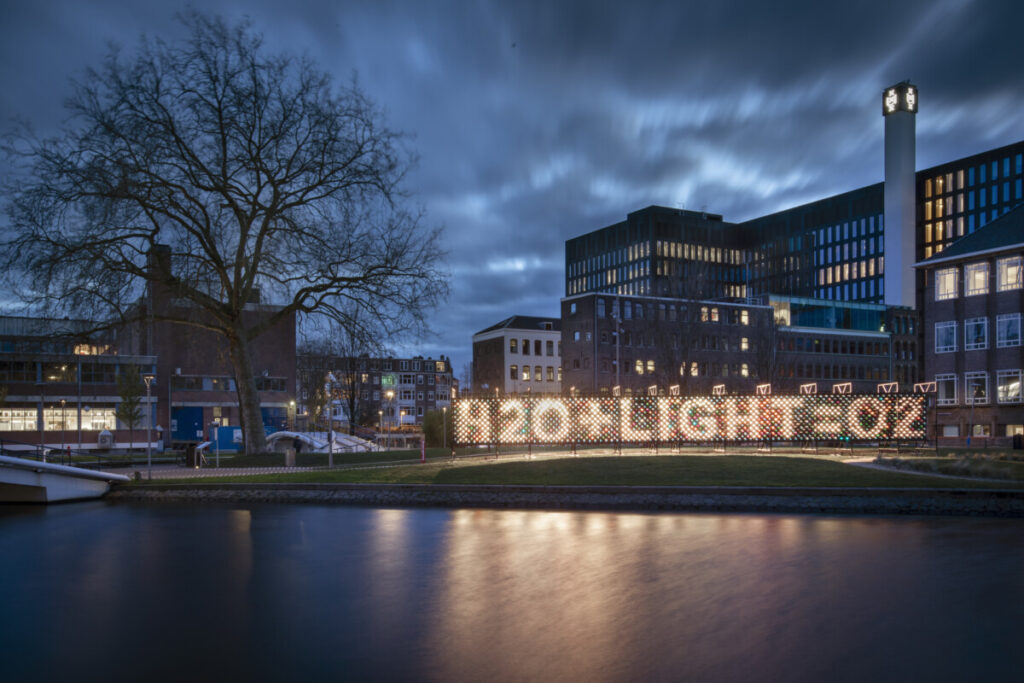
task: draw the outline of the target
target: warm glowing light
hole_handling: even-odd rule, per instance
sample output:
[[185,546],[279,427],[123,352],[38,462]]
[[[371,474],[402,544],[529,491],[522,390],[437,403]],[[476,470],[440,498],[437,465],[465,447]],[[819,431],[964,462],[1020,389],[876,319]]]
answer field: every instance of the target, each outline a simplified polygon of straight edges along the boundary
[[886,394],[898,393],[899,387],[898,382],[887,382],[885,383],[879,383],[877,386],[877,390],[879,393]]
[[832,391],[833,394],[845,395],[852,394],[852,382],[846,382],[844,383],[839,383],[833,384]]
[[818,393],[817,388],[817,383],[807,383],[805,384],[801,384],[799,388],[799,395],[815,395]]
[[495,399],[458,399],[453,406],[456,444],[482,444],[570,443],[591,444],[703,441],[802,440],[912,440],[925,438],[928,398],[921,394],[836,394],[828,395],[780,395],[683,397],[679,396],[588,397],[584,398],[526,397]]
[[712,387],[712,395],[720,396],[726,394],[726,384],[719,384]]

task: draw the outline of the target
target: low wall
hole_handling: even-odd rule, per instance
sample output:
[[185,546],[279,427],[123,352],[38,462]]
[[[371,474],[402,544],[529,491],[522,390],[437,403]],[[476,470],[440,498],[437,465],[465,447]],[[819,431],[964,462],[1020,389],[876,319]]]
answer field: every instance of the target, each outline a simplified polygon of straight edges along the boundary
[[112,501],[222,503],[302,503],[397,507],[410,506],[547,509],[797,513],[1024,517],[1024,491],[996,490],[785,488],[763,487],[592,487],[546,486],[333,484],[179,484],[173,485],[116,486],[106,498]]

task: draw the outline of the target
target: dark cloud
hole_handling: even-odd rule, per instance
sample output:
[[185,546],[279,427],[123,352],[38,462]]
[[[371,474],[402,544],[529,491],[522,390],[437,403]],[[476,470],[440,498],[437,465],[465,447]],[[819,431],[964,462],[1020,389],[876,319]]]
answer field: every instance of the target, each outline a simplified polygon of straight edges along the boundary
[[[453,275],[452,300],[431,320],[437,335],[415,346],[428,355],[453,354],[457,370],[470,356],[470,335],[512,314],[556,315],[563,290],[564,239],[622,220],[627,213],[652,203],[703,208],[739,221],[882,180],[883,167],[880,98],[883,87],[909,77],[922,88],[918,122],[918,167],[924,167],[1024,138],[1024,94],[1018,73],[1024,51],[1017,34],[1024,23],[1024,4],[1008,0],[868,1],[838,4],[813,0],[615,3],[606,0],[492,2],[334,1],[210,0],[201,7],[234,18],[248,16],[271,49],[305,52],[343,81],[357,73],[360,85],[382,106],[392,126],[407,132],[421,160],[409,183],[432,222],[444,224]],[[45,131],[58,125],[68,77],[101,60],[108,39],[132,46],[140,33],[174,36],[173,14],[186,4],[170,1],[145,5],[119,0],[29,2],[7,2],[0,36],[0,118],[22,115]]]

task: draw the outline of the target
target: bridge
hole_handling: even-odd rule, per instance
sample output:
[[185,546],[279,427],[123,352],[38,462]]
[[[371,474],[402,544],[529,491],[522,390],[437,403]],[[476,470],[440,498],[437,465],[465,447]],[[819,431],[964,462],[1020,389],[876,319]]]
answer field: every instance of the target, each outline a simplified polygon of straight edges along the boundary
[[44,503],[99,498],[106,494],[112,482],[128,482],[130,477],[105,472],[14,457],[0,455],[0,503],[23,502]]

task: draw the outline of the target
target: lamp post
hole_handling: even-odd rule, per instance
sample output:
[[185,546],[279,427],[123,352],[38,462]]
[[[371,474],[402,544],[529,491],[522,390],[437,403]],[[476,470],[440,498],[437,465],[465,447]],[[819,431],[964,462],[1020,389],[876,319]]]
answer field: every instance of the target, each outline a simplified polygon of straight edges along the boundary
[[63,454],[65,446],[65,433],[66,425],[65,421],[66,415],[65,411],[66,399],[60,399],[62,419],[61,422],[61,453]]
[[443,440],[443,449],[447,449],[446,435],[447,437],[447,405],[442,407],[443,418],[442,422]]
[[393,425],[394,409],[393,401],[394,397],[394,390],[388,390],[386,394],[388,402],[388,417],[389,415],[388,426],[387,447],[389,451],[392,446],[392,435],[391,433]]
[[147,459],[147,477],[150,481],[152,477],[151,444],[151,425],[152,417],[151,394],[151,386],[155,379],[154,375],[150,374],[145,374],[143,378],[146,388],[146,408],[147,412],[146,419],[147,437],[146,441]]
[[973,433],[973,419],[974,407],[977,400],[980,389],[977,380],[972,380],[970,385],[968,388],[968,392],[971,397],[971,402],[969,416],[968,432],[965,446],[970,447]]
[[39,394],[39,407],[38,411],[39,439],[39,453],[43,462],[46,462],[44,443],[45,415],[44,394],[45,383],[41,381],[36,384]]
[[289,401],[289,429],[294,431],[296,427],[296,405],[294,400]]
[[379,444],[379,435],[383,429],[383,411],[379,409],[378,414],[378,446]]

